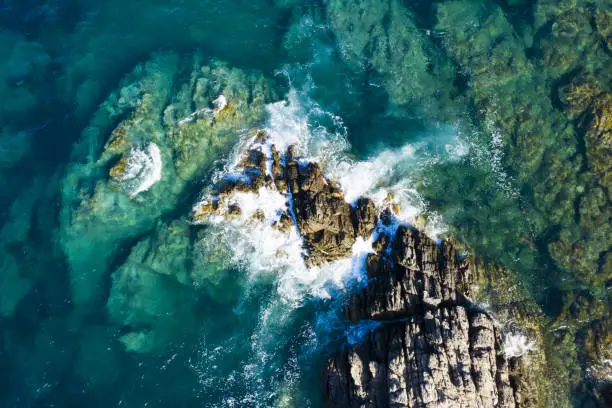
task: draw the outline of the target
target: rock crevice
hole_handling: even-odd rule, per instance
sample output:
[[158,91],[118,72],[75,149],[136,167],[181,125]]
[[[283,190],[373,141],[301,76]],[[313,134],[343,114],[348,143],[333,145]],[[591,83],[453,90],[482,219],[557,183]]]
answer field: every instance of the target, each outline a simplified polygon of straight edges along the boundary
[[[523,397],[514,384],[520,384],[516,371],[509,369],[513,362],[505,355],[502,337],[491,316],[466,297],[475,270],[470,260],[450,241],[434,241],[416,229],[396,222],[392,206],[377,208],[371,199],[361,198],[352,203],[347,203],[339,186],[325,178],[319,164],[297,158],[294,147],[289,147],[284,154],[280,154],[261,130],[236,167],[222,179],[195,211],[196,221],[218,215],[229,217],[243,214],[235,198],[237,194],[280,194],[285,205],[272,225],[284,232],[295,225],[302,240],[304,262],[311,267],[349,257],[357,239],[374,237],[373,252],[367,256],[365,264],[368,285],[350,294],[344,311],[345,319],[355,325],[373,321],[380,325],[361,342],[351,345],[329,360],[323,372],[325,401],[328,407],[348,408],[455,407],[524,407],[533,405],[534,400]],[[258,222],[256,211],[248,222]]]
[[368,286],[353,294],[345,310],[345,318],[354,323],[371,320],[384,323],[359,344],[351,345],[330,360],[324,370],[325,398],[328,407],[507,407],[528,406],[515,391],[509,361],[504,354],[502,337],[492,318],[463,295],[462,290],[469,284],[472,271],[470,263],[447,241],[437,243],[415,229],[401,226],[393,233],[382,233],[375,245],[377,253],[369,255],[367,262]]

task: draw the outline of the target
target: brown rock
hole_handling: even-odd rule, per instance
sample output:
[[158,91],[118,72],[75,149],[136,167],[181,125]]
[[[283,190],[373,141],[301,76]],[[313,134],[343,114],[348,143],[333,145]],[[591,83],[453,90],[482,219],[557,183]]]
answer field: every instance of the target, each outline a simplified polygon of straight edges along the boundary
[[356,202],[353,211],[354,228],[357,235],[367,239],[370,236],[376,225],[377,221],[377,211],[373,201],[367,198],[359,198]]
[[361,344],[351,345],[331,359],[324,371],[326,407],[432,407],[518,407],[509,374],[508,363],[503,354],[500,334],[487,314],[473,306],[457,290],[470,276],[470,266],[459,258],[451,243],[445,242],[440,246],[416,230],[401,226],[393,238],[382,236],[376,246],[391,248],[391,257],[380,255],[381,251],[368,257],[367,268],[370,284],[351,298],[346,310],[346,317],[355,323],[366,320],[378,320],[384,324],[368,336]]

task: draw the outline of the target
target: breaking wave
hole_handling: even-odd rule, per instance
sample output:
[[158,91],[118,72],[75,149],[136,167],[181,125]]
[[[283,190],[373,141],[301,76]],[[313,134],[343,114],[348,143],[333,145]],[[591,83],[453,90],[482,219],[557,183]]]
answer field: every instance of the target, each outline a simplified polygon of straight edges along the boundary
[[[328,306],[318,311],[313,327],[301,320],[300,332],[310,332],[311,336],[303,343],[312,350],[321,349],[339,336],[354,344],[377,327],[372,321],[349,325],[342,318],[342,296],[335,295],[344,289],[366,284],[365,263],[368,254],[373,252],[373,242],[382,229],[395,229],[399,223],[417,224],[435,239],[446,230],[440,216],[428,210],[426,203],[416,190],[419,175],[427,167],[441,162],[462,160],[469,150],[454,127],[441,127],[435,135],[427,135],[397,149],[385,149],[365,160],[358,160],[351,152],[346,129],[341,118],[323,109],[304,94],[292,89],[285,100],[267,105],[268,119],[265,126],[265,141],[261,141],[261,134],[245,133],[219,172],[212,177],[214,182],[230,179],[236,181],[244,177],[243,159],[249,149],[258,149],[268,162],[265,168],[268,176],[273,177],[272,166],[273,147],[282,154],[292,145],[303,163],[309,161],[319,163],[327,179],[338,182],[343,190],[345,200],[351,204],[362,195],[371,198],[378,207],[394,208],[397,223],[391,226],[378,226],[369,239],[357,238],[350,257],[311,268],[305,264],[302,238],[294,221],[286,228],[276,228],[283,214],[293,214],[292,197],[277,190],[274,183],[268,183],[253,192],[233,192],[225,198],[230,209],[233,205],[240,209],[233,214],[212,215],[206,219],[208,234],[198,243],[204,251],[223,253],[231,266],[238,266],[247,277],[245,294],[241,304],[249,304],[250,288],[263,281],[272,282],[274,291],[258,315],[258,323],[250,338],[250,352],[242,364],[244,372],[228,374],[224,387],[241,379],[245,384],[267,371],[276,370],[273,389],[282,389],[287,383],[286,377],[300,376],[299,367],[288,362],[286,366],[278,367],[279,342],[297,323],[297,311],[312,301],[323,302]],[[236,395],[228,395],[221,406],[267,406],[265,402],[271,400],[270,388],[254,383]],[[194,207],[195,214],[203,206],[211,203],[212,186]],[[219,358],[218,350],[202,344],[202,351],[207,359],[211,353]],[[208,368],[195,368],[203,377]]]
[[156,144],[150,143],[145,150],[137,148],[132,149],[128,158],[125,172],[120,179],[122,180],[130,191],[130,197],[134,197],[150,188],[156,183],[161,180],[162,174],[162,160],[159,147]]
[[[289,92],[286,100],[267,105],[268,119],[265,128],[267,139],[259,148],[268,160],[267,173],[271,176],[272,145],[280,152],[286,151],[289,146],[294,146],[297,155],[305,160],[319,163],[327,179],[339,182],[344,192],[346,201],[351,203],[361,196],[369,197],[379,206],[394,206],[398,221],[413,224],[423,221],[418,218],[428,214],[424,228],[434,239],[445,231],[440,216],[429,211],[425,202],[415,189],[418,176],[423,169],[441,161],[459,160],[467,154],[468,149],[452,127],[442,128],[434,137],[428,136],[395,150],[384,150],[366,160],[358,160],[351,154],[346,129],[340,117],[324,110],[305,95],[293,89]],[[353,258],[339,260],[327,265],[309,268],[304,264],[301,238],[295,224],[284,232],[274,227],[283,212],[291,212],[291,198],[281,194],[273,185],[261,187],[256,193],[245,192],[233,193],[228,200],[242,210],[235,217],[216,216],[210,219],[211,235],[203,244],[209,246],[223,245],[233,263],[244,265],[251,277],[263,274],[273,274],[277,281],[278,293],[288,302],[297,304],[307,295],[329,298],[327,285],[343,288],[350,280],[360,280],[359,258],[371,251],[371,239],[367,242],[358,240],[353,249]],[[240,178],[242,158],[258,136],[249,133],[240,140],[223,169],[212,178],[217,181],[226,178]],[[253,217],[257,212],[264,217]]]

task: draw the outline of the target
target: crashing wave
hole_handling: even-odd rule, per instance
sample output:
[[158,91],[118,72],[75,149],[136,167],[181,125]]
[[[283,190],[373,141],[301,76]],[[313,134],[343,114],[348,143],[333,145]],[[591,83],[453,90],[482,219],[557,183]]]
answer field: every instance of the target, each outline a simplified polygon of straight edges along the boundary
[[[273,164],[275,154],[284,165],[287,158],[279,153],[291,149],[292,155],[299,156],[299,167],[318,162],[327,179],[336,181],[345,201],[353,206],[359,197],[369,197],[377,208],[392,208],[396,222],[415,225],[418,221],[426,232],[436,238],[446,230],[439,216],[428,211],[425,202],[415,189],[416,179],[422,168],[443,160],[458,160],[468,152],[453,129],[446,129],[432,141],[409,143],[397,151],[385,150],[368,160],[355,160],[349,153],[350,146],[342,119],[322,109],[318,105],[292,89],[286,100],[267,105],[268,121],[264,130],[244,136],[236,146],[224,168],[212,177],[216,184],[230,183],[233,190],[222,197],[209,191],[194,208],[195,219],[212,225],[209,239],[201,244],[207,251],[215,251],[220,244],[228,252],[232,263],[244,265],[251,275],[274,273],[278,276],[278,291],[285,298],[297,303],[306,293],[326,298],[329,294],[326,285],[342,287],[351,279],[359,278],[362,273],[358,269],[371,249],[372,239],[358,237],[351,255],[316,265],[306,265],[304,244],[296,224],[291,191],[281,193],[275,184]],[[245,155],[254,154],[256,163],[245,163]],[[420,218],[425,212],[429,216],[425,226]],[[213,206],[219,210],[211,212]]]
[[530,340],[524,335],[520,333],[506,333],[504,341],[504,351],[507,358],[511,358],[520,357],[526,355],[535,350],[535,342]]
[[119,178],[120,182],[124,182],[130,192],[130,197],[132,198],[150,188],[156,183],[161,180],[162,174],[162,161],[160,149],[155,143],[150,143],[146,149],[133,148],[128,157],[124,172]]
[[266,131],[280,152],[291,146],[295,146],[296,152],[307,160],[318,163],[322,166],[325,175],[339,183],[344,193],[345,200],[350,203],[361,197],[372,198],[378,206],[390,200],[400,210],[397,217],[400,221],[414,225],[422,223],[421,216],[427,213],[427,222],[423,225],[419,225],[429,236],[436,238],[447,231],[439,215],[429,210],[425,201],[415,188],[417,178],[427,166],[444,161],[459,161],[467,155],[470,148],[462,139],[454,127],[442,128],[438,133],[405,145],[398,149],[389,149],[381,151],[366,160],[357,160],[350,154],[350,145],[347,139],[347,131],[340,117],[324,110],[313,101],[291,89],[286,100],[268,105],[267,110],[269,117]]

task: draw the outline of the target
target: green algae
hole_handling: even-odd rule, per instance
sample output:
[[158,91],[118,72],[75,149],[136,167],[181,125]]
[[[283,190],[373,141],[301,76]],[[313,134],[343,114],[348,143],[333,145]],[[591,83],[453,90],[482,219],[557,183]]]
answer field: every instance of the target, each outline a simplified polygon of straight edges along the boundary
[[[559,344],[553,343],[549,333],[551,321],[543,312],[531,293],[511,270],[470,253],[473,266],[471,286],[465,291],[478,303],[484,304],[502,326],[502,331],[509,334],[517,333],[526,337],[531,347],[521,359],[510,358],[511,378],[517,383],[517,391],[520,396],[520,406],[533,407],[567,407],[572,406],[568,397],[568,390],[575,379],[568,376],[567,360],[562,360],[558,351]],[[564,350],[573,350],[572,344],[567,344]],[[575,354],[572,363],[577,364]]]
[[[548,337],[570,355],[578,353],[572,338],[579,337],[580,328],[610,314],[609,300],[605,288],[612,272],[600,260],[610,249],[610,202],[600,185],[606,180],[589,168],[602,167],[592,146],[605,149],[605,142],[593,143],[601,119],[606,99],[604,89],[595,90],[579,83],[571,86],[565,103],[569,110],[558,103],[549,90],[551,82],[561,79],[567,84],[567,77],[578,68],[589,75],[597,75],[601,81],[608,81],[610,58],[602,48],[602,43],[590,23],[594,14],[601,13],[599,5],[541,4],[536,9],[537,18],[545,19],[533,49],[529,51],[499,7],[483,2],[441,2],[437,8],[437,29],[444,32],[445,48],[469,78],[471,92],[483,122],[492,124],[502,135],[505,151],[504,164],[514,175],[523,197],[520,207],[529,217],[530,234],[524,234],[524,240],[533,242],[532,248],[547,245],[548,251],[536,255],[541,259],[551,256],[559,269],[557,273],[563,280],[553,283],[566,294],[561,304],[582,311],[580,317],[563,314],[554,316],[560,326],[568,324],[576,326],[567,334]],[[577,357],[570,363],[564,360],[570,373],[585,362]],[[577,372],[567,381],[575,387],[582,380]],[[586,110],[589,121],[577,119]]]

